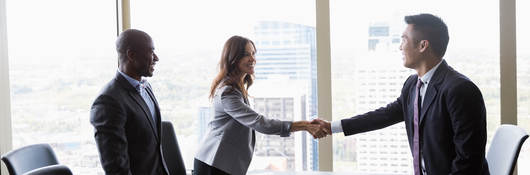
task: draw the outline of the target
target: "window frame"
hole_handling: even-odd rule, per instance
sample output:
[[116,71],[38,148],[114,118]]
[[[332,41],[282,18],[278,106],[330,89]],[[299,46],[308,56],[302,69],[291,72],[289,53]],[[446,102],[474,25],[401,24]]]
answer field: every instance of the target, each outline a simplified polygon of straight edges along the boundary
[[[10,95],[9,70],[7,41],[6,10],[6,5],[5,0],[0,0],[0,39],[0,58],[0,154],[4,154],[12,149],[11,118]],[[0,174],[8,174],[7,170],[4,164],[0,162],[1,166]]]

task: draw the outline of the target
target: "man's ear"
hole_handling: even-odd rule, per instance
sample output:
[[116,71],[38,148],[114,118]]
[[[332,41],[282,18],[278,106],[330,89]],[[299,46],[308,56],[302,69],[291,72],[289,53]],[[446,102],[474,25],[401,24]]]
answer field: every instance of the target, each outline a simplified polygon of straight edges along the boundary
[[134,62],[135,60],[134,61],[135,56],[135,52],[130,49],[127,49],[126,53],[127,57],[127,60],[130,62]]
[[421,52],[425,52],[430,46],[430,44],[428,40],[421,40],[419,44],[420,53]]

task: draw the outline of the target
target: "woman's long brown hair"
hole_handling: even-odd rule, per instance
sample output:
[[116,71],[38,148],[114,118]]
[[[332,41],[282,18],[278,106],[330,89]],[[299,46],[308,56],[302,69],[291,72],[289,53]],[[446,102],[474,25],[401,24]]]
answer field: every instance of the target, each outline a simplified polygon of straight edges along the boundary
[[245,50],[246,46],[249,42],[254,48],[256,50],[254,43],[250,40],[244,37],[238,36],[233,36],[227,40],[224,46],[219,64],[219,72],[214,80],[211,86],[209,98],[211,99],[214,97],[216,89],[221,85],[219,84],[233,86],[231,87],[236,88],[243,93],[244,98],[248,98],[248,88],[253,84],[254,75],[246,75],[242,81],[241,76],[241,72],[238,67],[240,60],[246,55]]

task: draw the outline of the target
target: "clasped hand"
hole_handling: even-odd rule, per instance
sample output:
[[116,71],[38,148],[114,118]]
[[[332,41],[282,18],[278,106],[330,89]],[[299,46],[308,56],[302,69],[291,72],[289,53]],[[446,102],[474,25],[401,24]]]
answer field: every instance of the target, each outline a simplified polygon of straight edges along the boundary
[[294,130],[304,130],[310,133],[315,139],[324,137],[332,134],[331,130],[331,126],[329,122],[317,118],[311,121],[301,121],[295,122],[293,123],[293,127],[298,128]]

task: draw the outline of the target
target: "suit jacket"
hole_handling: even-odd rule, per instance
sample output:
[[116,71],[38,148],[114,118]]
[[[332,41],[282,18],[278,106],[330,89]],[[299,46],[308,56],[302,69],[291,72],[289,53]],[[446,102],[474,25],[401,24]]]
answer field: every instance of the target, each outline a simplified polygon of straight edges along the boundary
[[[466,77],[453,69],[443,60],[428,85],[420,113],[420,153],[423,157],[428,175],[467,174],[474,174],[478,175],[489,174],[488,166],[485,157],[485,146],[487,137],[486,124],[486,112],[483,98],[477,86]],[[347,119],[340,120],[345,135],[349,135],[383,128],[404,120],[411,150],[413,139],[413,114],[415,94],[415,86],[418,79],[418,75],[412,75],[406,81],[403,87],[399,98],[386,106],[370,112]]]
[[293,123],[289,121],[283,121],[267,118],[251,109],[248,103],[240,91],[230,86],[222,86],[216,90],[213,101],[214,109],[215,110],[213,119],[209,124],[208,132],[204,138],[195,158],[209,165],[219,169],[227,173],[234,175],[242,175],[246,174],[249,165],[251,161],[256,140],[255,137],[255,130],[265,134],[278,134],[281,136],[289,136],[290,132],[290,125]]
[[160,111],[157,102],[149,84],[147,84],[147,91],[155,104],[156,112],[156,121],[153,121],[147,105],[137,90],[118,72],[113,80],[108,83],[94,102],[91,109],[90,120],[95,129],[95,139],[99,150],[101,163],[106,174],[133,175],[152,175],[169,174],[162,156],[161,137],[161,130]]

